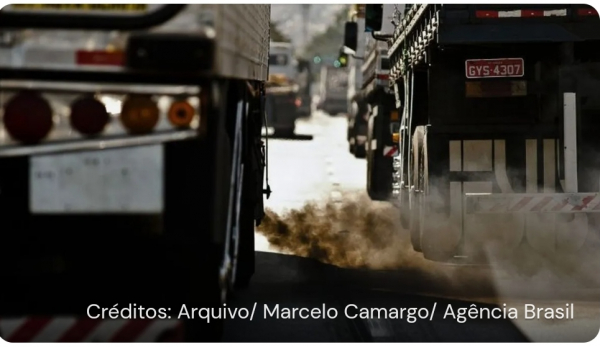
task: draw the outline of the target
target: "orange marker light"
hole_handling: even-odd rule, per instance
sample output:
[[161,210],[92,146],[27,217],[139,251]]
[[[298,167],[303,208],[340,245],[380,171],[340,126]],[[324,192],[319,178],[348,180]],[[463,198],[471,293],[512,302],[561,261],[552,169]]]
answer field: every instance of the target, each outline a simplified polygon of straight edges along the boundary
[[168,118],[171,124],[176,127],[189,127],[194,118],[195,114],[195,110],[188,102],[184,100],[176,101],[171,105],[168,114]]
[[151,132],[157,124],[159,120],[159,110],[157,104],[152,100],[150,96],[140,95],[127,96],[123,104],[120,119],[124,127],[132,134],[145,134]]
[[399,121],[399,112],[396,110],[395,110],[391,112],[390,119],[392,121]]
[[392,136],[392,142],[395,143],[399,143],[400,141],[400,134],[398,133],[393,133]]

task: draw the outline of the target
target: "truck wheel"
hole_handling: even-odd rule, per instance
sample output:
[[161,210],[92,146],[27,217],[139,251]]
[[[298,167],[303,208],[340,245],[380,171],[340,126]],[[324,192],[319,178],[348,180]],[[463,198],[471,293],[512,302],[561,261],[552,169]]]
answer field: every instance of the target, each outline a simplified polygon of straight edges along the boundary
[[378,145],[381,141],[375,137],[375,118],[381,118],[379,117],[370,117],[368,126],[366,147],[367,169],[367,192],[369,197],[375,201],[388,201],[390,197],[392,185],[392,174],[391,161],[387,167],[385,159],[389,159],[383,156],[383,150]]
[[[461,231],[457,226],[452,224],[452,220],[444,216],[437,215],[431,207],[432,202],[431,195],[428,165],[427,135],[424,131],[421,154],[422,164],[420,167],[423,186],[421,196],[419,200],[420,205],[418,214],[420,235],[420,248],[425,258],[433,261],[444,262],[452,259],[459,244],[462,235]],[[424,130],[426,127],[419,127]]]
[[353,128],[354,130],[353,134],[354,150],[354,154],[356,158],[363,159],[367,157],[366,143],[364,142],[360,143],[359,136],[362,136],[364,140],[364,135],[366,132],[367,125],[362,123],[356,124],[356,122]]
[[358,144],[357,145],[358,141],[355,137],[354,141],[355,140],[354,156],[359,159],[363,159],[366,158],[367,154],[366,146],[363,142],[363,144]]
[[411,163],[410,167],[413,171],[412,180],[412,188],[409,193],[412,203],[404,205],[404,210],[408,209],[410,214],[408,223],[410,232],[411,243],[415,251],[422,252],[420,231],[421,232],[420,223],[421,225],[421,213],[423,201],[423,192],[424,181],[423,177],[424,171],[425,159],[423,151],[424,133],[424,127],[417,127],[413,136]]
[[347,130],[347,140],[349,144],[349,152],[352,154],[354,154],[356,146],[356,141],[354,131],[354,127],[349,124]]

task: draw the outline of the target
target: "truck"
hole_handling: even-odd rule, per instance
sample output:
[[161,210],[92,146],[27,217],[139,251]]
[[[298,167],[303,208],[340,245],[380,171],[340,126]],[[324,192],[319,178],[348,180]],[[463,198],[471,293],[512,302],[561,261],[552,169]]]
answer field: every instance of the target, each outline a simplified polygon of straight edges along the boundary
[[287,42],[271,42],[270,47],[269,63],[270,69],[269,78],[266,90],[266,94],[267,126],[272,127],[276,136],[290,137],[294,135],[295,129],[295,122],[300,116],[300,109],[303,100],[300,93],[301,89],[298,83],[299,73],[299,64],[294,55],[294,48],[292,44]]
[[313,76],[311,64],[309,60],[302,58],[298,58],[298,74],[297,83],[299,88],[298,93],[298,101],[297,101],[299,117],[303,118],[307,118],[311,116],[312,110],[312,99],[313,93],[312,89],[313,83]]
[[386,5],[362,5],[365,9],[365,15],[369,17],[372,6],[380,6],[384,24],[375,32],[362,22],[363,32],[359,34],[358,27],[358,20],[347,22],[345,28],[345,37],[344,48],[354,52],[358,46],[358,36],[363,41],[364,53],[360,63],[361,82],[359,92],[355,94],[353,115],[349,121],[349,138],[351,149],[356,157],[367,157],[367,176],[366,189],[369,197],[376,201],[389,201],[392,197],[392,181],[393,175],[392,166],[393,158],[398,152],[398,146],[393,142],[394,126],[398,123],[399,114],[396,108],[393,90],[389,85],[389,63],[387,43],[387,38],[393,31],[392,18],[398,5],[384,4]]
[[4,6],[0,12],[0,32],[7,33],[0,49],[0,214],[2,218],[2,294],[0,301],[0,337],[10,342],[37,342],[218,341],[223,330],[223,319],[207,320],[200,317],[197,308],[220,310],[235,290],[249,285],[255,268],[254,227],[264,218],[263,198],[271,193],[263,180],[266,164],[263,137],[265,84],[268,74],[270,5],[52,4],[23,4]]
[[[348,20],[345,26],[345,38],[350,38],[350,42],[345,42],[340,51],[340,55],[347,59],[348,81],[347,98],[348,102],[346,114],[347,116],[347,139],[349,147],[349,152],[357,158],[366,158],[366,148],[368,117],[369,112],[368,105],[364,99],[362,91],[362,79],[363,75],[361,69],[364,58],[365,47],[364,28],[365,5],[355,5],[350,6]],[[356,47],[353,47],[353,42],[356,42]],[[352,35],[350,36],[350,30],[352,30]]]
[[[394,19],[396,27],[387,41],[390,66],[389,86],[394,90],[396,107],[401,115],[394,140],[399,146],[399,155],[394,158],[393,196],[399,202],[401,225],[410,230],[412,246],[427,259],[440,262],[487,263],[500,259],[529,259],[533,261],[583,259],[583,255],[598,256],[600,198],[599,187],[600,168],[596,159],[600,143],[597,137],[600,88],[600,20],[597,10],[587,5],[563,4],[508,5],[476,4],[460,5],[410,4]],[[366,23],[378,30],[383,16],[381,8],[373,8],[374,14]],[[571,273],[577,272],[587,262],[575,261],[560,267]]]
[[348,72],[346,68],[333,66],[322,66],[320,74],[320,84],[318,109],[322,110],[330,115],[338,115],[338,114],[347,112],[347,99],[348,77]]

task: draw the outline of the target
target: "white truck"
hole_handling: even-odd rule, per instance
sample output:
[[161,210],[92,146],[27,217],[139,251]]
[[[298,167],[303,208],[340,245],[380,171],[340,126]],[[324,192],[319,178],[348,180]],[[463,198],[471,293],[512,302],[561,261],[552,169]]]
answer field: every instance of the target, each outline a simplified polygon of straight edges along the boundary
[[[219,341],[223,319],[207,321],[192,314],[192,308],[220,308],[234,289],[248,284],[254,272],[254,227],[263,217],[265,155],[261,133],[264,116],[264,85],[268,75],[270,5],[49,4],[45,5],[9,5],[0,10],[0,29],[3,38],[0,50],[0,195],[2,282],[0,305],[0,337],[10,342],[97,341]],[[188,307],[187,315],[179,316],[182,307]]]

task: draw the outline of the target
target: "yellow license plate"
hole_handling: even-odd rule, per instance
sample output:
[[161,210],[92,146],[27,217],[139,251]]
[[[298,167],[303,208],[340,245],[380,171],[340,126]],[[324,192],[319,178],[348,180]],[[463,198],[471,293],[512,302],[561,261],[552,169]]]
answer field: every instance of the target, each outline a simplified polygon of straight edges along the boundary
[[38,10],[45,11],[89,11],[112,12],[144,12],[148,10],[148,4],[11,4],[7,9],[17,10],[34,11]]

